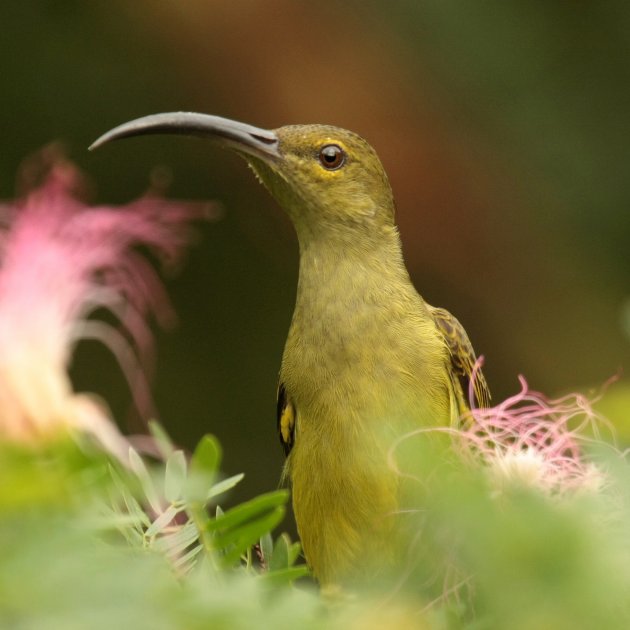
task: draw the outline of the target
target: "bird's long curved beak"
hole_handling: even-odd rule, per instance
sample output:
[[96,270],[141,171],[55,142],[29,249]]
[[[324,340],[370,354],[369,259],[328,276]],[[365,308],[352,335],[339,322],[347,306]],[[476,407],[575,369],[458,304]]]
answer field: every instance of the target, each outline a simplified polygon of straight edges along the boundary
[[156,134],[168,134],[187,135],[207,137],[237,151],[249,154],[267,161],[274,161],[280,158],[279,139],[274,132],[262,129],[243,123],[216,116],[189,112],[174,112],[157,114],[139,118],[115,127],[98,138],[88,149],[93,150],[111,141],[134,136]]

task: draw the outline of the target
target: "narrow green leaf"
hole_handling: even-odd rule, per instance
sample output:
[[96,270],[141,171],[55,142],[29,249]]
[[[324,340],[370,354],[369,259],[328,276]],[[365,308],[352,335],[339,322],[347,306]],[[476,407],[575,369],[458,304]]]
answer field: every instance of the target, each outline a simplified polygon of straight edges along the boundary
[[116,469],[110,464],[108,464],[108,470],[116,488],[121,492],[128,492],[127,486]]
[[150,521],[147,522],[134,514],[120,513],[113,512],[108,515],[102,514],[89,519],[84,519],[80,525],[100,531],[104,531],[113,529],[117,529],[121,531],[124,529],[142,529],[143,526],[148,526]]
[[148,427],[151,434],[155,439],[158,450],[164,459],[167,459],[175,450],[175,446],[166,432],[158,422],[154,420],[149,420]]
[[143,461],[140,456],[134,448],[130,446],[128,452],[130,466],[133,471],[137,476],[141,477],[148,474],[148,471]]
[[185,525],[177,528],[177,530],[160,537],[155,543],[154,548],[159,551],[172,555],[178,555],[184,551],[198,539],[198,532],[194,524],[189,522]]
[[289,546],[288,561],[288,565],[291,567],[297,560],[301,552],[301,546],[300,542],[294,542]]
[[240,473],[223,480],[213,485],[210,489],[206,497],[207,500],[224,493],[236,486],[244,477],[244,473]]
[[183,494],[184,485],[186,481],[187,471],[186,459],[182,450],[176,450],[168,458],[166,463],[164,487],[165,496],[168,501],[173,503],[182,498]]
[[119,494],[116,498],[117,500],[122,499],[129,514],[137,518],[148,525],[150,520],[136,499],[131,494],[127,486],[115,469],[113,467],[109,466],[110,475]]
[[139,548],[144,546],[144,535],[135,528],[130,528],[126,527],[118,530],[121,534],[126,540],[131,547],[135,547]]
[[163,513],[159,515],[155,521],[151,524],[145,533],[146,537],[152,537],[156,535],[169,525],[180,510],[173,506],[169,506]]
[[259,542],[262,556],[264,562],[269,569],[271,559],[273,554],[273,539],[271,533],[267,532],[261,537]]
[[148,469],[136,450],[130,447],[129,450],[129,461],[131,469],[135,473],[141,484],[143,491],[148,502],[153,511],[158,513],[162,511],[163,506]]
[[[203,547],[199,545],[192,548],[192,549],[182,556],[173,561],[173,564],[175,568],[184,570],[185,571],[189,570],[192,566],[192,560],[202,551]],[[189,567],[185,566],[189,564],[191,565]]]
[[288,498],[288,493],[285,489],[272,492],[261,495],[253,499],[238,505],[210,521],[207,525],[207,531],[215,531],[221,529],[231,528],[239,524],[255,518],[264,512],[285,504]]

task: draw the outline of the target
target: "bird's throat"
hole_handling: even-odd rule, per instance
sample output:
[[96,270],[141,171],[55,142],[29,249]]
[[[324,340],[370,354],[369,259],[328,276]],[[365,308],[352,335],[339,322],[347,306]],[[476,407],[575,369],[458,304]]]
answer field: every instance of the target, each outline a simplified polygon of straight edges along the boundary
[[289,337],[297,340],[304,349],[311,348],[316,355],[318,349],[325,347],[331,352],[351,352],[352,348],[362,348],[372,338],[377,338],[386,322],[397,316],[393,311],[412,300],[417,301],[419,297],[411,283],[402,258],[400,241],[396,230],[392,228],[376,246],[364,247],[365,244],[341,248],[333,241],[314,241],[300,247],[300,265],[296,304]]

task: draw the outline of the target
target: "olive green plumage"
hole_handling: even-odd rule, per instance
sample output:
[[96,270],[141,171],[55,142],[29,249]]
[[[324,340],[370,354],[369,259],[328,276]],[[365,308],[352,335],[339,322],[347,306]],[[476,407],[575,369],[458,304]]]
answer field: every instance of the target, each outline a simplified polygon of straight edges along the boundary
[[[296,304],[282,360],[278,393],[278,431],[287,456],[285,474],[292,486],[294,511],[306,558],[319,580],[325,584],[342,582],[365,569],[365,556],[375,556],[384,563],[392,553],[395,514],[400,505],[400,478],[387,464],[387,453],[395,440],[413,428],[450,425],[467,409],[468,391],[475,360],[473,349],[461,324],[448,311],[428,305],[413,287],[403,260],[400,239],[394,220],[394,202],[387,176],[373,148],[358,135],[340,128],[319,125],[287,126],[270,132],[223,119],[195,114],[165,114],[138,120],[108,132],[98,144],[109,139],[158,131],[209,135],[240,152],[289,216],[298,234],[300,262]],[[487,405],[490,393],[480,371],[472,383],[477,405]]]
[[[300,263],[297,299],[280,370],[279,431],[288,456],[286,474],[292,486],[295,515],[306,556],[318,578],[325,583],[346,579],[362,563],[368,549],[386,557],[393,515],[398,506],[399,478],[386,466],[387,450],[395,438],[417,426],[449,425],[464,411],[468,393],[461,385],[471,374],[475,356],[464,329],[449,312],[428,306],[414,289],[404,264],[398,232],[394,224],[394,203],[387,177],[374,150],[359,136],[337,128],[314,125],[276,129],[284,159],[280,169],[250,158],[253,168],[291,218],[299,237]],[[342,166],[330,171],[319,157],[323,146],[338,146],[346,157]],[[487,403],[488,393],[482,374],[474,382],[479,403]]]

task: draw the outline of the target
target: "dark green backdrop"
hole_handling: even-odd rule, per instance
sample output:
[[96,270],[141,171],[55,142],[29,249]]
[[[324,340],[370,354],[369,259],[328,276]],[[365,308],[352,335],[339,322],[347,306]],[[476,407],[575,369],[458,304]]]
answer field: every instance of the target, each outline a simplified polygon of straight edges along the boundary
[[[166,166],[172,173],[171,197],[220,200],[225,210],[221,221],[199,227],[202,237],[182,269],[167,285],[181,320],[176,330],[157,333],[158,363],[154,386],[162,421],[178,442],[191,446],[203,432],[214,432],[224,443],[226,472],[247,472],[241,496],[276,486],[282,461],[274,417],[276,376],[293,303],[297,273],[297,248],[289,224],[238,159],[199,141],[168,137],[135,139],[88,154],[85,147],[110,126],[141,115],[168,110],[200,110],[270,127],[299,122],[325,122],[350,127],[368,138],[379,151],[393,182],[407,260],[417,287],[430,302],[448,307],[464,322],[478,351],[487,356],[487,372],[497,399],[517,389],[516,375],[522,371],[534,386],[550,394],[598,386],[630,359],[621,316],[629,298],[630,253],[630,151],[630,5],[623,2],[581,3],[518,1],[461,2],[429,1],[321,3],[288,0],[223,2],[28,0],[2,3],[0,10],[0,197],[13,196],[15,171],[26,154],[53,140],[63,140],[71,157],[98,183],[97,202],[125,202],[144,191],[154,166]],[[72,372],[79,388],[103,393],[123,420],[130,401],[122,377],[105,350],[86,345],[80,349]],[[629,390],[623,379],[610,396],[620,400]]]

